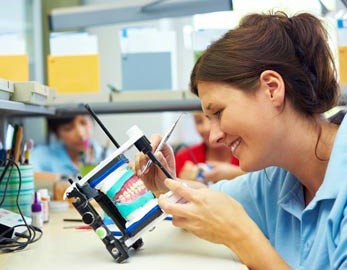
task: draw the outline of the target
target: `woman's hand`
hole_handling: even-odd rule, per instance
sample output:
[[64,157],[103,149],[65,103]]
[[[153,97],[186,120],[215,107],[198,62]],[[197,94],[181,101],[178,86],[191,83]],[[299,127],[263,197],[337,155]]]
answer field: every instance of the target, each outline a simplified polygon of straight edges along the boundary
[[191,232],[199,237],[214,243],[218,243],[230,246],[230,242],[234,242],[243,236],[245,224],[250,223],[253,225],[253,223],[240,204],[229,196],[224,193],[219,192],[206,188],[198,188],[183,184],[183,182],[169,179],[165,179],[165,185],[177,195],[183,197],[187,202],[183,204],[177,203],[173,203],[163,195],[159,197],[159,205],[165,212],[173,216],[173,224]]
[[[146,155],[142,153],[138,153],[136,156],[135,165],[135,171],[137,174],[143,181],[147,188],[153,192],[157,197],[159,194],[167,192],[168,190],[164,183],[165,175],[157,165],[153,164],[143,173],[143,169],[149,159]],[[175,178],[175,163],[174,154],[173,150],[169,144],[165,144],[161,151],[156,154],[155,156],[168,171]],[[151,145],[154,152],[159,144],[161,139],[161,135],[153,135],[151,139]]]
[[251,269],[290,269],[289,267],[274,249],[258,227],[245,211],[241,204],[226,194],[221,192],[214,191],[201,185],[197,187],[186,184],[182,181],[166,179],[165,184],[173,193],[183,198],[186,203],[173,203],[162,194],[159,198],[159,206],[167,213],[173,216],[173,224],[186,230],[191,232],[201,238],[211,242],[225,245],[229,248]]

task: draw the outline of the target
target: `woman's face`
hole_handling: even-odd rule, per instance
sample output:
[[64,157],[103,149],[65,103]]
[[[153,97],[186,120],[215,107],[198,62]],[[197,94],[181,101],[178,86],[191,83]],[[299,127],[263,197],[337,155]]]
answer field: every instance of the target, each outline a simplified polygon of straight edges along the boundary
[[217,148],[221,147],[221,145],[224,149],[224,145],[220,143],[211,142],[209,141],[210,133],[211,126],[210,121],[205,115],[203,112],[197,111],[198,112],[194,112],[193,115],[195,126],[197,131],[201,137],[204,143],[210,147]]
[[210,142],[218,142],[223,143],[229,148],[233,155],[239,159],[241,168],[246,171],[258,170],[270,165],[275,158],[273,145],[281,139],[281,132],[278,131],[276,117],[278,114],[269,103],[265,91],[258,90],[254,93],[247,93],[243,91],[226,84],[218,82],[209,82],[203,81],[198,83],[198,87],[199,95],[204,113],[210,120],[211,129],[210,132]]
[[58,128],[57,133],[58,138],[63,142],[68,150],[75,152],[79,152],[84,151],[90,146],[92,134],[93,126],[92,122],[89,116],[85,115],[77,116],[70,122],[62,125]]

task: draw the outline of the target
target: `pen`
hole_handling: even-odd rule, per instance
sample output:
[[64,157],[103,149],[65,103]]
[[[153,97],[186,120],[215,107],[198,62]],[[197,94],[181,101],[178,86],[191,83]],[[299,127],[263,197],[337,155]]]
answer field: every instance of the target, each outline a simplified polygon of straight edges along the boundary
[[4,166],[2,165],[6,163],[6,151],[3,147],[3,145],[1,141],[0,143],[0,166]]
[[68,222],[82,222],[82,219],[68,218],[64,218],[63,221]]
[[13,140],[14,147],[13,150],[12,148],[14,161],[17,165],[19,162],[20,158],[21,146],[23,138],[23,127],[18,125],[17,130],[15,133],[14,142]]
[[24,159],[23,164],[28,165],[29,163],[30,156],[30,152],[33,148],[34,142],[32,139],[28,139],[25,144],[24,147]]
[[62,228],[67,229],[75,229],[84,230],[88,230],[92,229],[92,227],[88,225],[81,225],[77,226],[65,226]]
[[[156,154],[160,151],[161,151],[163,147],[170,137],[173,132],[183,113],[181,113],[177,119],[167,132],[162,138],[154,153],[155,154]],[[152,160],[148,160],[148,161],[143,169],[141,173],[142,175],[152,164]]]

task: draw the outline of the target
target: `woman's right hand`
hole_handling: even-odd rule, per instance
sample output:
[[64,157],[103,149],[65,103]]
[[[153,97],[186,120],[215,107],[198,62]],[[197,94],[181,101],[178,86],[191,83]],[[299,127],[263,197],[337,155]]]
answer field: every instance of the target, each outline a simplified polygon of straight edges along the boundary
[[[165,186],[164,181],[167,177],[161,170],[157,165],[153,164],[143,173],[143,169],[149,159],[146,155],[142,153],[137,153],[135,161],[135,171],[138,177],[142,179],[147,188],[153,192],[157,196],[168,191],[168,188]],[[159,161],[168,171],[176,179],[175,170],[175,165],[174,152],[171,146],[166,143],[163,148],[155,155]],[[161,139],[161,135],[153,135],[151,139],[151,145],[154,152],[159,144]]]

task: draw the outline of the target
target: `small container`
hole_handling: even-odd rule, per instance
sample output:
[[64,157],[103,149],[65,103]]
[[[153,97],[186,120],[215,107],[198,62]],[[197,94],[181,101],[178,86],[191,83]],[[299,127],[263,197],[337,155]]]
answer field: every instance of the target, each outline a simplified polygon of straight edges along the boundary
[[38,191],[40,195],[40,200],[42,204],[43,217],[43,221],[44,223],[48,223],[49,222],[50,208],[49,206],[50,202],[50,197],[48,193],[48,189],[39,189]]
[[43,227],[43,214],[42,205],[40,201],[39,202],[39,197],[38,192],[35,192],[34,201],[32,205],[31,204],[32,215],[31,213],[32,221],[32,225],[36,227],[41,228]]
[[43,105],[47,102],[48,92],[47,87],[40,83],[35,81],[27,81],[25,82],[15,82],[14,85],[14,91],[11,97],[10,98],[11,100],[26,103],[28,104]]

